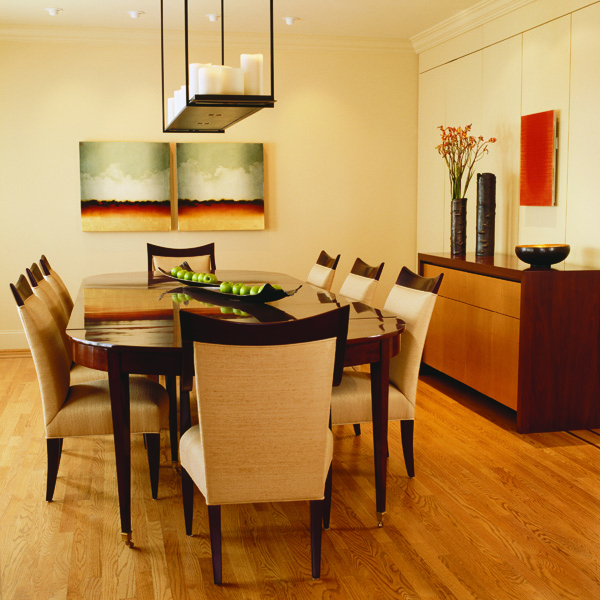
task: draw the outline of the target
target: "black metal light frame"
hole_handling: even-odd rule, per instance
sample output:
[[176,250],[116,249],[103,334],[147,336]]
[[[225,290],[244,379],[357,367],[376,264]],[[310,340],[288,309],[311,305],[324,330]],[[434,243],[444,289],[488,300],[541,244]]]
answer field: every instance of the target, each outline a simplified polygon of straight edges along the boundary
[[[273,31],[273,0],[269,0],[270,6],[270,95],[196,95],[189,100],[189,65],[188,44],[189,40],[188,23],[188,0],[184,0],[184,24],[186,105],[173,119],[170,123],[166,123],[165,106],[164,9],[164,2],[170,0],[161,0],[161,68],[162,90],[162,112],[163,132],[185,132],[224,133],[225,129],[264,108],[273,108],[275,103],[274,94],[274,54]],[[225,62],[225,17],[224,8],[225,0],[221,0],[221,59],[223,66]]]

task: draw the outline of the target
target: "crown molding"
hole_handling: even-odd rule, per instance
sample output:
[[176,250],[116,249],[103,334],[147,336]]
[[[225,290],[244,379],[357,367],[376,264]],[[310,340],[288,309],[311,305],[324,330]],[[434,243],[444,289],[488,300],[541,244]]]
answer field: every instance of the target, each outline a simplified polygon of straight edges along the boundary
[[[0,41],[32,42],[41,43],[86,43],[90,44],[103,43],[142,45],[160,45],[160,31],[153,29],[128,29],[48,27],[19,26],[21,27],[0,27]],[[357,51],[375,51],[414,54],[413,44],[407,39],[356,37],[289,35],[276,35],[275,41],[277,48],[288,50],[321,50],[346,52]],[[264,36],[248,34],[230,34],[226,40],[234,45],[264,40]],[[165,43],[170,44],[181,43],[182,32],[165,31]],[[208,44],[219,43],[220,34],[205,34],[204,40]],[[194,45],[200,45],[197,41]]]
[[538,0],[484,0],[477,4],[411,38],[410,39],[415,52],[419,54],[449,40],[507,14],[518,10],[527,5],[531,4]]

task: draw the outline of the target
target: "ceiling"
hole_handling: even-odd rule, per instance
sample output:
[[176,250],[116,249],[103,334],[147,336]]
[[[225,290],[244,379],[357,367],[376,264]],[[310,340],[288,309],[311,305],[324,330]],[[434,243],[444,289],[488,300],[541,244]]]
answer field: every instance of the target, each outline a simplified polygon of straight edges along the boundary
[[[291,33],[302,35],[364,37],[369,38],[409,39],[446,20],[457,17],[461,12],[483,2],[481,0],[274,0],[274,33]],[[2,0],[2,11],[0,15],[0,26],[72,27],[160,29],[160,0]],[[225,0],[227,31],[264,32],[265,16],[268,12],[268,0]],[[209,22],[205,15],[211,13],[220,13],[220,0],[189,0],[190,29],[220,28],[215,24]],[[183,0],[164,0],[171,17],[166,28],[180,29]],[[64,9],[56,18],[49,16],[45,7],[55,7]],[[294,16],[301,19],[291,26],[285,24],[282,17]],[[134,20],[126,13],[131,10],[138,10],[146,13]]]

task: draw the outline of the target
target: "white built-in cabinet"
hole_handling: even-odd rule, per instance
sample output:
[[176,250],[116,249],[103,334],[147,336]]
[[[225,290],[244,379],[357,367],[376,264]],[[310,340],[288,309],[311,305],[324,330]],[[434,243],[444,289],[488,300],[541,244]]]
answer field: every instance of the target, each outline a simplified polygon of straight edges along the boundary
[[[600,161],[600,111],[598,107],[600,86],[600,1],[585,7],[579,0],[567,3],[550,0],[539,0],[426,52],[420,58],[419,95],[418,212],[417,243],[419,252],[445,252],[449,250],[450,224],[450,196],[446,168],[434,148],[439,142],[438,125],[464,125],[473,123],[473,133],[499,138],[488,154],[478,165],[478,171],[496,173],[496,252],[512,254],[517,243],[569,243],[571,247],[570,263],[600,268],[600,204],[596,182]],[[522,115],[554,109],[559,113],[559,143],[557,173],[557,205],[553,207],[519,207],[520,119]],[[467,251],[474,251],[476,234],[476,181],[474,177],[467,195]]]

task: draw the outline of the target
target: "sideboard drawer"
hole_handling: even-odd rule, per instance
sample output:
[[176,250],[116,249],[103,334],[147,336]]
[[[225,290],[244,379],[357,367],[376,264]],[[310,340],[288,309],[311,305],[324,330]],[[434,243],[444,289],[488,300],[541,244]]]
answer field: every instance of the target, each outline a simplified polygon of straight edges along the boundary
[[443,272],[444,276],[439,292],[440,296],[455,300],[518,319],[520,314],[520,283],[437,266],[429,264],[424,264],[423,269],[425,277],[433,277]]

